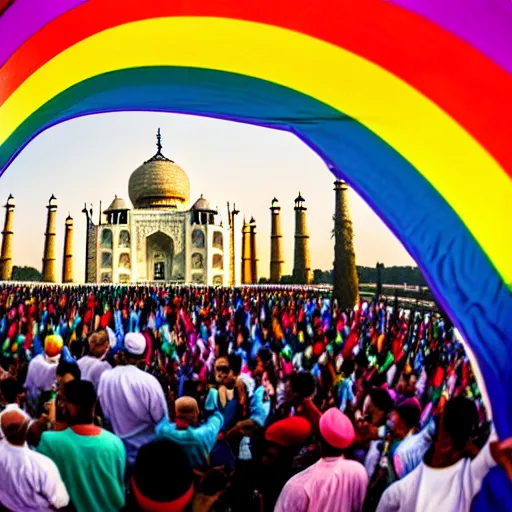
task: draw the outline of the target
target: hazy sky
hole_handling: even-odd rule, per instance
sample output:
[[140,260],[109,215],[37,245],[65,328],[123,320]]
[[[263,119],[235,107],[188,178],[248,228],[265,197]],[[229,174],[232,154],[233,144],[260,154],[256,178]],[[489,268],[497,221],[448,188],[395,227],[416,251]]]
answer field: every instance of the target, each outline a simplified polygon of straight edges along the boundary
[[[187,171],[191,184],[191,204],[202,193],[215,206],[224,209],[227,201],[233,202],[249,218],[253,215],[257,222],[259,265],[259,276],[269,276],[270,227],[270,203],[274,195],[280,200],[286,274],[291,272],[293,264],[294,200],[300,190],[307,204],[312,268],[331,269],[333,259],[332,218],[334,207],[333,176],[318,156],[292,134],[247,125],[190,116],[152,113],[115,113],[81,118],[53,127],[30,143],[0,179],[0,199],[3,205],[10,192],[15,196],[14,265],[31,265],[41,271],[48,198],[54,193],[58,200],[58,269],[61,276],[62,255],[65,219],[69,211],[75,220],[74,254],[75,280],[83,280],[85,261],[85,216],[81,212],[84,202],[93,204],[96,219],[101,199],[104,210],[116,195],[128,199],[128,180],[133,171],[156,152],[156,128],[161,127],[163,139],[163,153]],[[349,194],[355,234],[355,248],[358,265],[374,266],[378,260],[387,265],[414,265],[414,261],[395,237],[362,200],[351,190]]]

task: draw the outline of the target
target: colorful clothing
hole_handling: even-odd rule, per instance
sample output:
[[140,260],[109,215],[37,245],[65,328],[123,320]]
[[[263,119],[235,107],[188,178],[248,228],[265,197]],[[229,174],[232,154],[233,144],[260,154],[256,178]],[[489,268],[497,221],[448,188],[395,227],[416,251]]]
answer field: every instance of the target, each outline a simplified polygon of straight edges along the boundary
[[38,447],[38,452],[52,459],[58,467],[63,480],[70,494],[72,503],[78,512],[105,511],[114,511],[119,510],[125,505],[125,488],[124,484],[126,461],[126,453],[122,442],[118,437],[108,431],[92,426],[76,426],[59,432],[45,432]]

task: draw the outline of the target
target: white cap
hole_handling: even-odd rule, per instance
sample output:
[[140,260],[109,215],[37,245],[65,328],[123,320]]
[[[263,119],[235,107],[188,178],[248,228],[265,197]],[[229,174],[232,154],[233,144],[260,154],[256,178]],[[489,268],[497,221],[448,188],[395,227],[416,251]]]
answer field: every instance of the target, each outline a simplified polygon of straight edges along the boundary
[[126,350],[130,353],[134,355],[142,355],[146,349],[146,341],[144,335],[140,333],[126,333],[124,340],[124,346]]

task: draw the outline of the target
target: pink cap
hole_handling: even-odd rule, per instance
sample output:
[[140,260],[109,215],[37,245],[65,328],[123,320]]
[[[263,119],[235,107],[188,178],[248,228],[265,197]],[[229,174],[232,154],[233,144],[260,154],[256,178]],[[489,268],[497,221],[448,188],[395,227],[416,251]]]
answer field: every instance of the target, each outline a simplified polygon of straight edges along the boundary
[[355,436],[355,430],[349,418],[337,408],[331,408],[322,414],[319,425],[321,435],[328,444],[339,449],[344,449],[349,447],[354,442]]

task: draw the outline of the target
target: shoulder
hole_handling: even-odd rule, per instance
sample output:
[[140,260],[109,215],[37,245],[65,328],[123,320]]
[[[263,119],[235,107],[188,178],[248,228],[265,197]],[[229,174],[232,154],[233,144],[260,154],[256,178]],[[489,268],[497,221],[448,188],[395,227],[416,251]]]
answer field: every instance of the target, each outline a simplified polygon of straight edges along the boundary
[[42,354],[39,354],[30,361],[28,366],[28,370],[34,369],[36,367],[44,364],[47,363],[47,362]]
[[294,492],[299,489],[300,489],[306,492],[304,486],[310,479],[315,467],[315,463],[313,465],[300,472],[293,476],[286,482],[285,487],[289,490],[293,490]]
[[35,465],[41,469],[47,476],[54,478],[58,475],[60,479],[60,474],[58,469],[56,465],[52,459],[44,454],[36,451],[30,450],[29,453],[29,457]]
[[69,436],[68,429],[56,432],[52,431],[47,431],[42,433],[41,439],[37,448],[37,452],[45,454],[52,454],[56,452],[59,452],[63,445],[67,440]]
[[158,424],[155,428],[155,433],[160,436],[179,436],[179,434],[175,434],[179,431],[177,431],[175,423],[171,422],[168,418],[163,418]]
[[360,478],[366,482],[368,479],[368,474],[363,464],[359,462],[353,460],[349,460],[345,459],[342,464],[343,468],[348,471],[352,474]]
[[109,430],[102,429],[100,437],[104,444],[108,445],[115,449],[121,450],[124,454],[125,449],[124,444],[120,438],[114,434],[108,431]]
[[414,489],[418,489],[418,481],[421,478],[422,464],[421,464],[413,470],[409,474],[397,481],[392,484],[386,489],[385,494],[388,493],[392,497],[400,497]]

